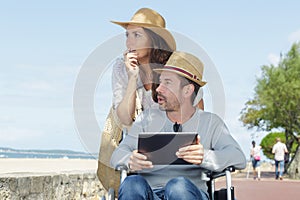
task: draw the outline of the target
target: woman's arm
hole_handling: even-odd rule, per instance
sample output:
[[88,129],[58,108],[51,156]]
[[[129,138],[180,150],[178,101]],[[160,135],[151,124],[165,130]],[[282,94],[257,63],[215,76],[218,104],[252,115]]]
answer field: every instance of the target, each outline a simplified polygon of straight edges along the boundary
[[[137,82],[139,70],[137,65],[131,66],[129,61],[125,62],[124,63],[124,59],[118,59],[116,63],[114,64],[113,69],[112,79],[113,97],[113,105],[116,110],[117,115],[121,123],[125,125],[130,125],[132,124],[135,111],[136,103],[136,96]],[[130,57],[129,53],[126,55]]]
[[120,103],[117,107],[116,111],[119,118],[123,125],[130,125],[132,124],[135,111],[136,103],[136,92],[137,78],[133,77],[129,77],[128,84],[124,95],[123,98]]

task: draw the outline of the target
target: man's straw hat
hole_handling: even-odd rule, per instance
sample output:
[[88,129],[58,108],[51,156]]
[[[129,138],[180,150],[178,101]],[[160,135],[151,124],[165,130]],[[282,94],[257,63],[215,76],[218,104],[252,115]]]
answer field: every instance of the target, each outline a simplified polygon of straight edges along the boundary
[[159,73],[161,73],[164,71],[168,71],[176,73],[181,76],[183,76],[192,81],[196,83],[202,87],[207,83],[203,81],[202,80],[202,76],[204,67],[203,64],[198,58],[191,54],[183,52],[175,51],[174,51],[163,68],[155,69],[153,70]]
[[175,40],[170,32],[164,27],[166,27],[165,23],[166,24],[164,19],[160,14],[153,10],[148,8],[141,8],[134,14],[130,21],[125,22],[111,21],[111,22],[119,25],[126,29],[128,25],[133,25],[149,29],[150,30],[157,34],[164,39],[172,51],[176,51],[176,44]]

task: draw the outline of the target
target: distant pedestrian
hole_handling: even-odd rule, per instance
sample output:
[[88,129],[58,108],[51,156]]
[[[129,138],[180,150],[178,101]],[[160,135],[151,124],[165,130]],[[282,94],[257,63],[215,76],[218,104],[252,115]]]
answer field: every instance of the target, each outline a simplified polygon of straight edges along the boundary
[[253,171],[253,178],[255,181],[257,177],[259,181],[261,177],[260,165],[260,161],[261,157],[260,154],[261,146],[257,146],[255,142],[256,141],[252,141],[252,146],[250,154],[252,163]]
[[[275,164],[275,169],[276,179],[280,178],[279,179],[281,180],[283,179],[282,177],[284,170],[284,159],[285,153],[289,153],[288,152],[287,148],[285,144],[280,141],[282,140],[278,137],[277,139],[276,137],[276,143],[273,147],[272,149],[272,153],[276,155],[274,156]],[[278,171],[278,166],[280,169],[280,171]]]

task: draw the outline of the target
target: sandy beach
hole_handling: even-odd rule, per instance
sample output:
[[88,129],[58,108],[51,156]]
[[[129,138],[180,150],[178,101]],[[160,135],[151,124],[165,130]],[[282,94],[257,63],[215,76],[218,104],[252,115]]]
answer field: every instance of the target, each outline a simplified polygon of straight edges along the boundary
[[24,159],[4,158],[0,158],[0,176],[6,176],[10,174],[27,174],[38,173],[38,174],[42,173],[46,173],[46,174],[50,173],[73,172],[96,172],[97,168],[97,160],[93,159]]

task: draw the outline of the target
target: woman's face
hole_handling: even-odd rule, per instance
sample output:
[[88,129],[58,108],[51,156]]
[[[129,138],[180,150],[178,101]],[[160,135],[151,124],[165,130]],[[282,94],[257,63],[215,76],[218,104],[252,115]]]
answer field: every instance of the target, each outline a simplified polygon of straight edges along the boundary
[[129,51],[135,51],[137,54],[138,59],[139,63],[143,64],[149,62],[150,52],[152,47],[150,38],[143,28],[141,27],[136,26],[132,25],[128,25],[126,31],[126,35],[127,39],[126,40],[126,45]]

